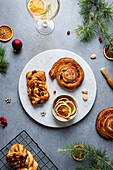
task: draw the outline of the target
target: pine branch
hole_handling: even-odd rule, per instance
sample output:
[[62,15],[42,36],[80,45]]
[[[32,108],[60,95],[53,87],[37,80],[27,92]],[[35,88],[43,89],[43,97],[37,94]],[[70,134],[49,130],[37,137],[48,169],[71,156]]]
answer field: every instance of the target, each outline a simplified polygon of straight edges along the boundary
[[[81,158],[82,153],[86,154],[85,160],[86,159],[88,159],[90,163],[85,167],[82,169],[95,169],[95,170],[97,169],[104,170],[102,169],[111,170],[113,169],[113,161],[112,159],[110,163],[109,157],[107,157],[107,152],[106,150],[102,151],[100,150],[102,149],[96,149],[95,147],[88,145],[84,144],[83,146],[85,147],[81,147],[81,144],[77,145],[79,144],[75,144],[73,145],[66,146],[64,147],[58,148],[58,152],[62,152],[66,154],[71,154],[75,156],[79,156],[77,157]],[[77,148],[73,146],[78,145],[78,147]],[[80,168],[77,169],[79,170],[81,169],[82,170],[81,166]]]
[[4,58],[3,57],[5,53],[5,47],[0,46],[0,72],[6,73],[7,71],[7,69],[9,65],[9,61]]
[[75,29],[75,32],[78,38],[83,41],[87,41],[95,36],[95,35],[100,34],[102,35],[103,39],[107,39],[111,46],[113,46],[112,40],[113,42],[113,36],[110,36],[113,34],[109,34],[109,30],[108,23],[109,19],[112,19],[113,17],[113,3],[110,4],[104,0],[81,0],[78,4],[81,9],[80,10],[80,15],[84,16],[83,17],[83,25],[79,25],[77,29]]
[[3,57],[5,53],[5,47],[0,46],[0,56],[2,56]]

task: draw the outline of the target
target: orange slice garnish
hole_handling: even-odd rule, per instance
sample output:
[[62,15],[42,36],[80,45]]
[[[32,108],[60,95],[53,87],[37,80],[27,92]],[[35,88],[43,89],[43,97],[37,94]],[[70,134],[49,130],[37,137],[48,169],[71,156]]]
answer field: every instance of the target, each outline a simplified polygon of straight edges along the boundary
[[66,118],[66,119],[70,117],[71,112],[71,108],[65,103],[61,102],[63,103],[61,103],[58,105],[57,106],[55,110],[57,115],[61,117]]
[[[85,158],[86,154],[82,149],[84,148],[84,146],[80,144],[76,145],[75,144],[74,148],[78,148],[82,150],[80,151],[81,153],[81,157],[79,157],[79,154],[75,156],[73,153],[72,156],[76,161],[81,161]],[[77,151],[77,150],[76,149],[76,151]]]
[[41,15],[45,13],[46,5],[44,1],[42,0],[30,0],[28,3],[28,9],[33,13],[37,15]]
[[76,112],[76,106],[74,102],[70,100],[69,101],[65,101],[66,103],[67,104],[68,104],[71,109],[71,116],[75,114]]
[[14,33],[13,30],[9,25],[3,24],[4,25],[0,25],[0,41],[4,41],[4,42],[8,41],[12,38]]
[[57,100],[56,103],[60,103],[58,102],[63,101],[64,102],[70,100],[67,98],[61,98]]
[[55,111],[59,104],[60,105],[61,103],[65,104],[65,102],[63,101],[58,101],[60,102],[56,102],[55,109]]

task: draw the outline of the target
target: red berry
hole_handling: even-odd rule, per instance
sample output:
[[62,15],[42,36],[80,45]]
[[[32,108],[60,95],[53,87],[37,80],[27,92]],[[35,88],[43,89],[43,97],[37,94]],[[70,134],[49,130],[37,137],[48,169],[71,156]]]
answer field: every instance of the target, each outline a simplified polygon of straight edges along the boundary
[[67,35],[70,35],[70,31],[67,31]]
[[7,125],[7,121],[4,121],[3,124]]
[[0,120],[4,120],[4,117],[0,117]]
[[56,90],[54,90],[54,95],[56,92]]
[[3,124],[2,123],[2,127],[5,127],[7,125]]
[[100,43],[102,43],[102,39],[100,39]]
[[101,40],[101,37],[99,37],[99,40]]
[[6,121],[6,118],[4,118],[3,121]]
[[94,18],[92,15],[91,20]]

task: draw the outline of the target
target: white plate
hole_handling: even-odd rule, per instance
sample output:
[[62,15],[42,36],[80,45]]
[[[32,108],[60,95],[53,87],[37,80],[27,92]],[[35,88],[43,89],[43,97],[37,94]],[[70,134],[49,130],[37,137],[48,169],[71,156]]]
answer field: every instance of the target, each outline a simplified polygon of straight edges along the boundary
[[[23,107],[28,114],[30,116],[35,120],[41,124],[50,127],[55,127],[57,128],[66,127],[76,123],[85,117],[88,113],[92,107],[94,103],[96,95],[96,84],[95,77],[90,67],[85,60],[76,54],[72,52],[65,50],[57,49],[53,49],[55,50],[51,50],[43,52],[37,55],[30,60],[24,68],[20,76],[19,83],[19,96]],[[82,83],[77,89],[71,91],[63,88],[58,84],[56,79],[52,80],[49,76],[49,71],[54,63],[59,59],[63,57],[69,57],[74,59],[80,64],[84,71],[85,75],[84,81]],[[27,83],[26,78],[26,73],[29,71],[33,71],[31,70],[36,70],[45,71],[47,81],[46,81],[49,93],[50,93],[50,97],[47,102],[44,103],[34,107],[30,102],[27,92],[27,88],[26,83]],[[59,121],[54,118],[51,112],[51,108],[54,100],[58,95],[63,95],[61,94],[70,95],[75,99],[76,103],[77,101],[78,111],[76,117],[72,120],[64,123]],[[88,90],[88,100],[86,101],[83,100],[83,96],[82,92],[83,88]],[[41,115],[42,111],[46,113],[45,117]],[[53,90],[56,90],[56,94],[54,94]]]

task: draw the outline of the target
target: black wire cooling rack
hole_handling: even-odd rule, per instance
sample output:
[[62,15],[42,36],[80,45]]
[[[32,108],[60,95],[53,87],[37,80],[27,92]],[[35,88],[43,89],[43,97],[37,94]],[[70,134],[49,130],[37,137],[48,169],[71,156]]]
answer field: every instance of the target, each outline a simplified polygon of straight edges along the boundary
[[11,163],[6,162],[6,158],[5,160],[7,154],[9,150],[13,144],[18,143],[24,145],[27,149],[27,150],[31,152],[31,153],[34,157],[34,158],[38,164],[39,166],[38,165],[38,170],[58,170],[58,169],[54,164],[42,150],[38,145],[29,135],[24,129],[21,133],[20,133],[4,147],[0,150],[0,170],[15,170],[15,168],[14,168],[9,164]]

